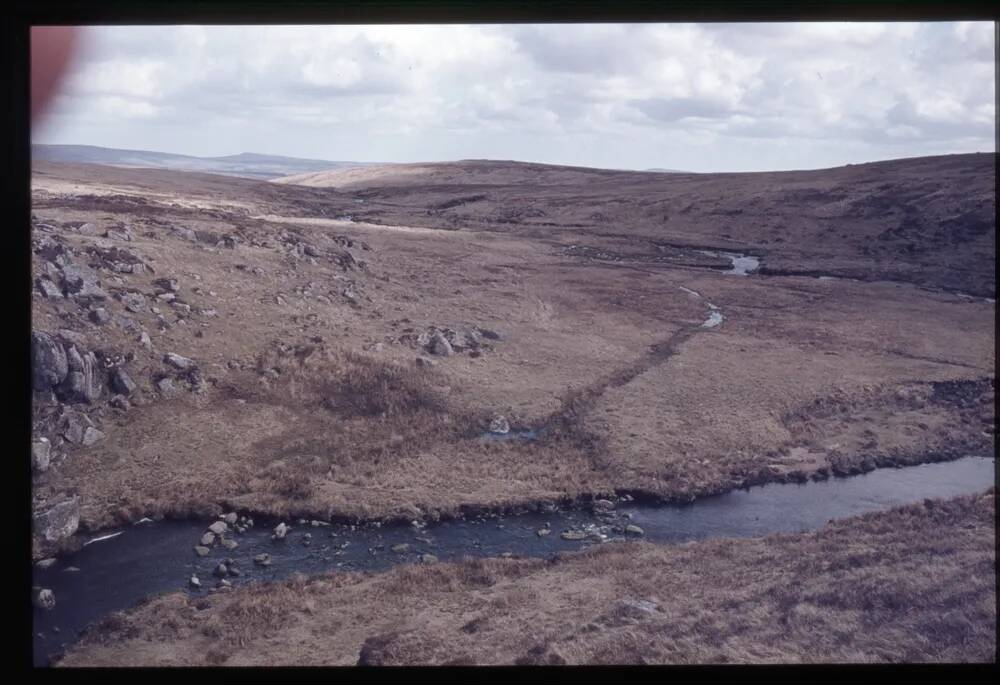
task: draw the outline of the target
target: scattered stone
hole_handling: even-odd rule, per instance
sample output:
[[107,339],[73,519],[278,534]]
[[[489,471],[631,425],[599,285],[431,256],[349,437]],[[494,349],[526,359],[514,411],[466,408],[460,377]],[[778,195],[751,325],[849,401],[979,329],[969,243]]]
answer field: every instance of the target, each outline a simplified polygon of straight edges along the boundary
[[130,396],[136,391],[137,387],[135,383],[131,378],[125,369],[121,366],[115,366],[110,373],[110,380],[113,390],[123,396]]
[[33,532],[45,542],[54,543],[63,540],[71,536],[78,530],[80,513],[78,498],[74,498],[58,503],[46,511],[33,517]]
[[536,531],[536,535],[540,537],[546,536],[550,534],[551,534],[551,529],[547,528],[541,528],[537,530]]
[[598,512],[609,512],[615,510],[615,505],[612,501],[605,499],[599,499],[592,502],[592,507],[593,511]]
[[222,578],[228,575],[228,568],[225,563],[221,563],[214,569],[213,573],[218,577]]
[[63,291],[51,280],[40,276],[36,281],[36,286],[43,296],[49,299],[56,299],[63,298]]
[[96,428],[92,427],[87,427],[82,438],[82,444],[85,446],[90,446],[101,440],[105,437],[104,433]]
[[238,514],[234,512],[226,514],[222,518],[223,522],[224,521],[229,525],[236,524],[239,519]]
[[152,351],[152,342],[148,332],[142,331],[139,338],[139,342],[142,347],[148,351]]
[[395,553],[405,553],[410,549],[410,545],[406,543],[400,543],[391,546],[390,550]]
[[57,561],[57,559],[53,557],[48,558],[37,561],[35,566],[40,569],[44,570],[49,568],[54,565]]
[[175,390],[172,379],[165,377],[156,382],[156,386],[159,391],[165,396],[172,394]]
[[429,351],[433,354],[439,356],[451,356],[454,354],[454,350],[451,344],[440,331],[434,333],[429,343]]
[[89,317],[92,322],[98,325],[103,325],[110,321],[111,316],[107,310],[99,307],[90,311]]
[[190,587],[194,589],[201,589],[201,583],[199,579],[196,575],[192,575],[189,581]]
[[65,423],[62,435],[66,440],[72,444],[82,445],[87,428],[92,427],[92,423],[86,415],[73,411],[68,411],[62,416]]
[[224,521],[217,521],[209,526],[209,530],[217,535],[221,535],[228,531],[228,524]]
[[437,365],[439,363],[437,361],[424,357],[418,357],[414,360],[417,366],[426,367],[432,367]]
[[210,552],[210,548],[202,545],[198,545],[194,547],[194,550],[199,557],[203,557],[208,555]]
[[179,282],[173,278],[160,278],[153,281],[153,285],[163,290],[163,291],[175,293],[179,291]]
[[78,232],[82,235],[94,237],[100,235],[100,229],[93,223],[88,222],[82,224],[77,228],[77,232]]
[[425,553],[420,555],[419,559],[421,563],[430,564],[437,563],[438,559],[434,554]]
[[57,393],[64,401],[72,403],[76,402],[93,403],[99,398],[103,390],[104,382],[100,366],[94,353],[88,351],[81,353],[75,344],[70,344],[66,351],[66,355],[68,371],[64,382],[57,387]]
[[227,568],[229,575],[233,577],[237,577],[241,575],[241,571],[236,565],[231,563],[232,564],[227,564]]
[[39,473],[45,472],[50,467],[51,443],[47,438],[42,437],[32,442],[31,457],[32,468]]
[[63,347],[49,335],[43,332],[35,331],[31,333],[32,347],[32,367],[34,387],[39,390],[46,390],[63,382],[67,377],[69,370],[67,355]]
[[274,532],[272,536],[272,540],[280,540],[284,539],[289,529],[289,528],[285,523],[281,522],[274,528]]
[[266,553],[261,554],[257,555],[253,558],[254,563],[261,566],[269,566],[272,564],[270,555]]
[[134,313],[138,313],[146,310],[147,306],[145,296],[138,292],[131,292],[121,295],[121,302],[126,309]]
[[222,543],[228,550],[232,550],[238,548],[238,544],[235,540],[229,539],[222,539]]
[[182,371],[187,371],[196,368],[197,364],[194,360],[172,353],[167,353],[164,358],[164,361],[175,368]]
[[35,592],[33,599],[33,604],[37,607],[44,610],[50,610],[54,608],[56,604],[56,599],[54,593],[51,589],[41,588]]
[[587,534],[581,531],[566,531],[561,533],[560,537],[565,540],[572,541],[577,541],[584,540],[587,536]]
[[509,433],[510,429],[510,425],[506,417],[499,415],[495,415],[491,420],[489,428],[489,431],[494,434],[501,434],[501,435]]
[[210,531],[202,536],[200,540],[200,544],[206,546],[210,546],[214,543],[215,539],[215,533]]
[[638,536],[644,536],[644,530],[639,526],[634,524],[630,524],[625,527],[625,533]]

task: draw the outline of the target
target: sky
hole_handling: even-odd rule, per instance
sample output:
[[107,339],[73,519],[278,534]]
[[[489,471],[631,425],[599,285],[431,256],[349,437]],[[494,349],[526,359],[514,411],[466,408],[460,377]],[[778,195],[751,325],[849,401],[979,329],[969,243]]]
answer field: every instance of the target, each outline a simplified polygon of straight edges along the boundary
[[214,157],[249,152],[339,161],[418,162],[469,159],[501,159],[622,169],[660,168],[701,172],[812,169],[915,156],[995,151],[995,29],[990,22],[924,23],[589,24],[314,26],[193,26],[93,27],[85,29],[79,52],[47,117],[33,129],[33,143],[83,144]]

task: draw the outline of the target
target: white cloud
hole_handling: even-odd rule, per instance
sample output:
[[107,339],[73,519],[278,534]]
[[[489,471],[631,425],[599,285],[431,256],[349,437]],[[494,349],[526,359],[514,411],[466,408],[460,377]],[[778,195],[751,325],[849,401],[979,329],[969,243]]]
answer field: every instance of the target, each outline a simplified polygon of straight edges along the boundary
[[693,170],[816,167],[888,157],[994,149],[994,32],[990,22],[957,23],[705,24],[398,26],[247,26],[101,27],[87,30],[89,39],[39,140],[167,150],[206,155],[256,151],[336,159],[408,161],[454,157],[496,157],[595,165],[684,168]]

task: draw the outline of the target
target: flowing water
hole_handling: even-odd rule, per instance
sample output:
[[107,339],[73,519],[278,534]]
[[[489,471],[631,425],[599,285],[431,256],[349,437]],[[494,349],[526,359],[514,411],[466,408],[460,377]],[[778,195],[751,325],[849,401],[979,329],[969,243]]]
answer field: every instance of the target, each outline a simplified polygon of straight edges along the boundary
[[[258,521],[256,527],[234,538],[240,545],[235,551],[215,546],[207,557],[197,557],[193,550],[209,521],[146,521],[129,527],[94,535],[94,541],[47,569],[34,569],[34,585],[53,589],[58,604],[49,611],[34,609],[34,663],[47,665],[49,658],[76,640],[83,627],[111,612],[132,607],[149,595],[181,590],[204,596],[214,584],[213,569],[226,558],[235,559],[242,575],[229,579],[234,584],[283,578],[295,572],[310,574],[339,570],[380,571],[401,563],[419,563],[421,554],[432,554],[443,561],[464,556],[493,557],[506,553],[528,557],[544,557],[601,542],[562,539],[561,531],[604,527],[614,545],[624,524],[638,524],[649,542],[670,543],[721,537],[742,537],[813,530],[832,520],[926,499],[984,491],[994,483],[994,460],[970,456],[956,461],[877,470],[864,475],[800,484],[772,484],[701,499],[687,505],[655,505],[619,502],[613,528],[586,510],[538,512],[498,518],[447,521],[422,527],[399,525],[373,527],[295,525],[284,541],[271,541],[273,522]],[[263,551],[272,556],[271,567],[256,567],[251,558]],[[195,573],[203,584],[201,591],[188,588],[188,579]],[[305,533],[311,534],[311,545],[304,546]],[[538,529],[551,530],[549,535],[539,536]]]

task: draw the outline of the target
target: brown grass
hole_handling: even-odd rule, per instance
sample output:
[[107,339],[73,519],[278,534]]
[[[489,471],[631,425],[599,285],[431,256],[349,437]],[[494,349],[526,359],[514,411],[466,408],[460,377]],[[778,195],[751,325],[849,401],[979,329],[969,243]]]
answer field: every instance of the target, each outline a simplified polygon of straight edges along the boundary
[[[225,645],[226,665],[345,665],[359,663],[391,665],[472,664],[568,664],[851,662],[994,662],[996,646],[995,491],[987,494],[916,504],[833,523],[815,533],[658,546],[642,542],[604,545],[546,560],[474,559],[433,565],[404,565],[379,575],[341,574],[248,587],[214,598],[206,613],[225,626],[246,625],[245,638]],[[67,654],[61,665],[89,666],[212,663],[195,628],[203,624],[183,594],[160,597],[93,632]],[[144,645],[155,636],[161,641],[152,651]],[[652,610],[637,608],[637,601],[652,602]]]

